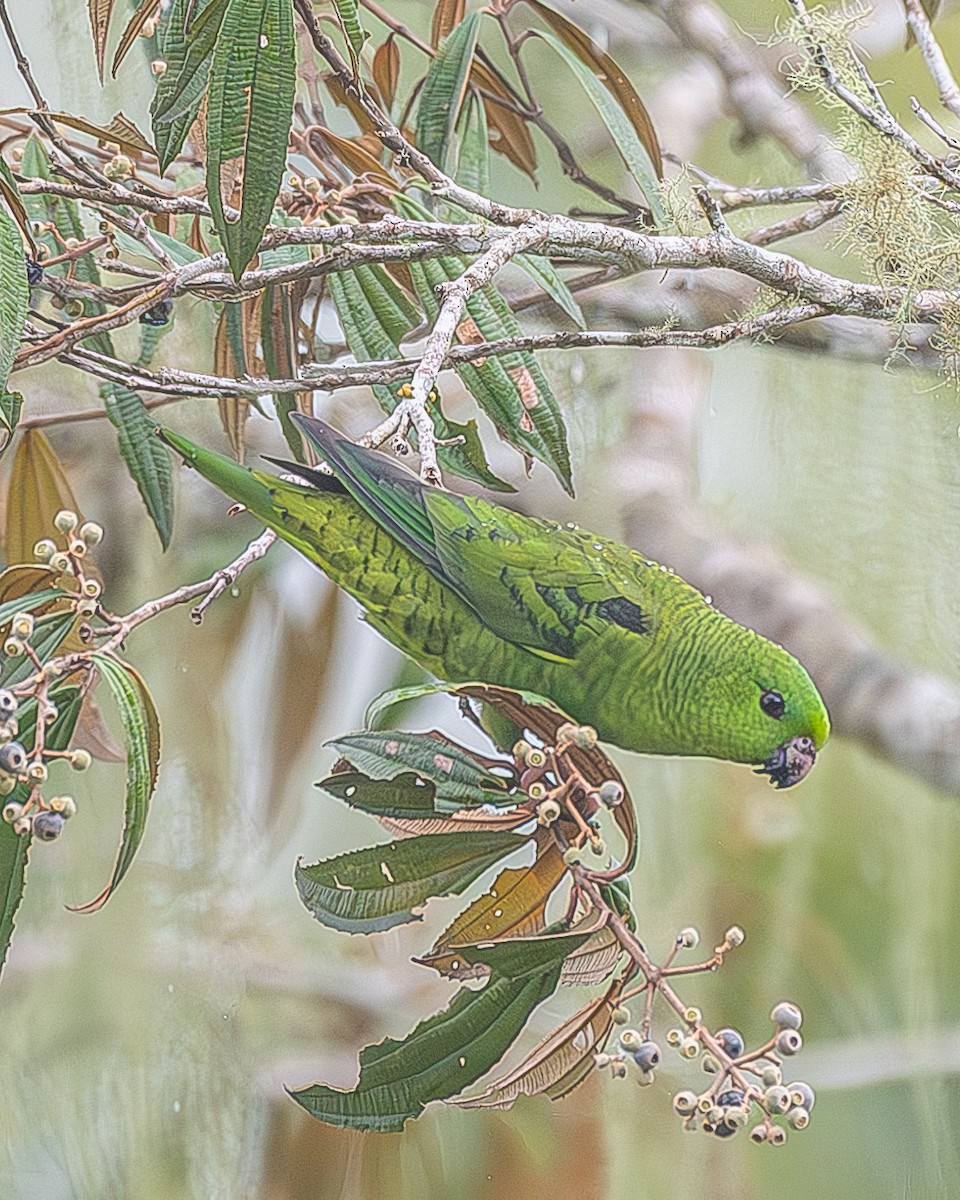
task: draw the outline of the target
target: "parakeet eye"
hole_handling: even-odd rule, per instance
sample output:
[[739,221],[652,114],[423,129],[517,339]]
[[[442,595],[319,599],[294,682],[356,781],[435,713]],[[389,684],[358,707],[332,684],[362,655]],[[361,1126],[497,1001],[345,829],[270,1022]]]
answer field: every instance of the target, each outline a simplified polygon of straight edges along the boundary
[[764,713],[774,719],[778,720],[783,717],[785,710],[785,703],[783,698],[777,691],[767,690],[762,693],[759,699],[759,703],[761,708]]

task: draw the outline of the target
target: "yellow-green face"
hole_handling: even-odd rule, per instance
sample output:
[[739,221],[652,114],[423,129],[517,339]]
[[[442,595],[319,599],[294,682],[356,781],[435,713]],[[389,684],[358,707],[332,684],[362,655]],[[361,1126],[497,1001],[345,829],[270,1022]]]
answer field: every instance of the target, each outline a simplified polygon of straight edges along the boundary
[[786,651],[749,630],[743,629],[726,654],[711,666],[706,663],[702,714],[707,726],[698,733],[716,756],[752,764],[779,788],[792,786],[806,776],[830,734],[829,716],[818,691],[803,666]]

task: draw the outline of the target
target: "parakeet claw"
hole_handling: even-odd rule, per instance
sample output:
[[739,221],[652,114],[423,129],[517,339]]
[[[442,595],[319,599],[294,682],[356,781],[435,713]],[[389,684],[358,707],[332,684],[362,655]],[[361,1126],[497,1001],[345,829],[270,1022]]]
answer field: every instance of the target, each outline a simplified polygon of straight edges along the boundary
[[816,751],[812,738],[805,736],[797,736],[778,747],[765,763],[756,768],[756,773],[769,775],[771,781],[778,789],[792,786],[804,778],[816,761]]

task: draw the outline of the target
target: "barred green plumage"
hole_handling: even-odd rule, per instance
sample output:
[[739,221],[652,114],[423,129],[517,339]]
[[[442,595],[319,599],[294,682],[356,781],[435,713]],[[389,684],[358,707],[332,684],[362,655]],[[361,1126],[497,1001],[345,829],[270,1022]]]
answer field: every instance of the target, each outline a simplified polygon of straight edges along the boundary
[[545,694],[578,722],[594,726],[603,740],[643,753],[708,756],[756,765],[782,788],[805,776],[830,733],[825,705],[804,668],[786,651],[716,611],[699,592],[665,568],[618,543],[583,530],[517,514],[485,500],[427,487],[390,457],[357,446],[322,421],[297,416],[296,421],[334,471],[333,478],[300,466],[290,467],[314,486],[302,486],[248,469],[164,430],[162,436],[191,466],[307,556],[363,606],[367,620],[391,642],[439,677],[452,682],[478,680]]

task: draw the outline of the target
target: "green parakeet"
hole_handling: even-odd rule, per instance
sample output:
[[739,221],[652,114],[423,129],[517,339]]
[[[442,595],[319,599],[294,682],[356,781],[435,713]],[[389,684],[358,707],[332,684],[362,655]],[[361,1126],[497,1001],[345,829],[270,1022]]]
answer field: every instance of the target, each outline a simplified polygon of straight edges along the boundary
[[601,739],[636,752],[710,757],[752,764],[778,787],[789,787],[807,775],[830,732],[827,711],[806,670],[783,649],[723,615],[678,576],[627,547],[576,527],[519,515],[486,500],[429,487],[391,457],[357,446],[321,420],[292,416],[332,470],[332,476],[302,465],[284,464],[307,484],[303,486],[248,469],[165,430],[161,435],[188,463],[304,554],[364,607],[366,619],[387,639],[441,679],[452,682],[481,681],[535,692],[550,698],[574,720],[595,727]]

